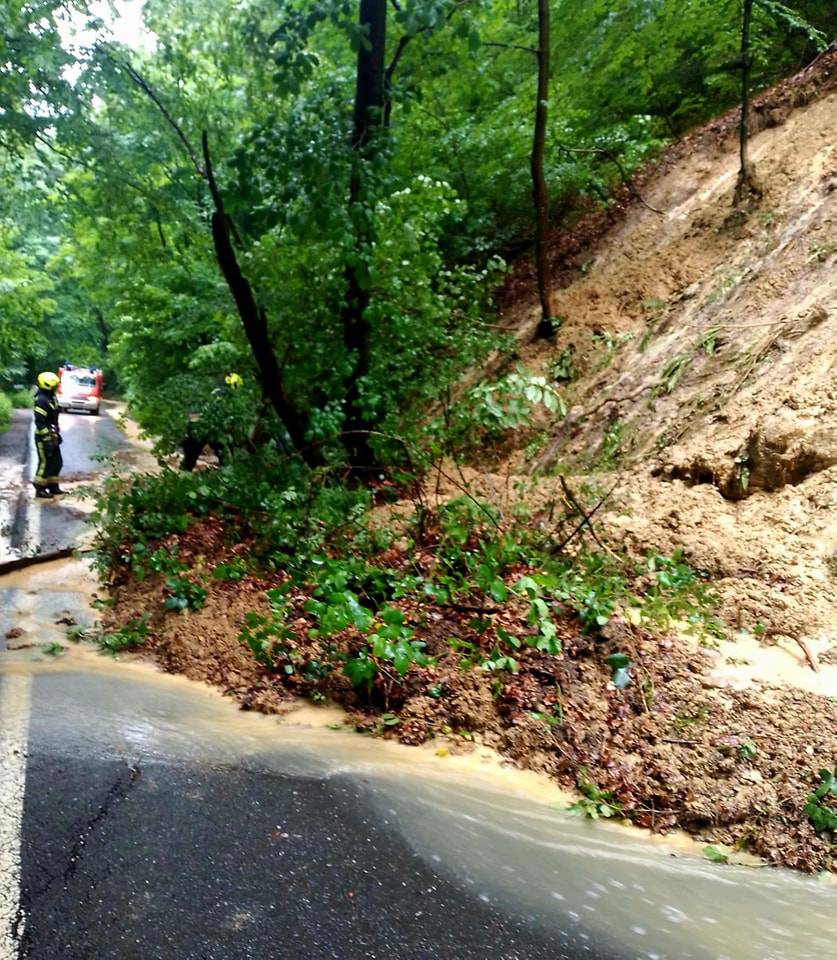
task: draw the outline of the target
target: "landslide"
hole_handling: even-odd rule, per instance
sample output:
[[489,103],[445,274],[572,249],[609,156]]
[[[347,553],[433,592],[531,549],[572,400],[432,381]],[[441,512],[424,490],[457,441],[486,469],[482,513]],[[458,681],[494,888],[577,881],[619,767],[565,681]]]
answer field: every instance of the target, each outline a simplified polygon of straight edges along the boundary
[[[713,575],[722,591],[728,623],[758,631],[767,644],[788,644],[789,656],[804,657],[799,640],[824,661],[834,657],[837,638],[837,153],[837,52],[830,52],[813,68],[762,96],[756,104],[763,128],[752,140],[752,155],[766,193],[758,204],[734,210],[732,200],[738,165],[734,114],[718,119],[676,146],[641,186],[644,204],[631,204],[622,222],[562,264],[556,312],[564,320],[553,343],[523,348],[525,363],[548,376],[570,357],[576,378],[563,388],[570,410],[560,423],[540,423],[546,440],[534,458],[518,454],[504,468],[514,474],[535,474],[542,498],[555,484],[550,473],[610,474],[617,487],[599,521],[614,541],[633,551],[684,549],[689,562]],[[506,308],[506,322],[531,329],[534,314],[531,295]]]
[[[833,132],[837,115],[837,55],[831,53],[810,71],[765,94],[756,106],[765,126],[753,139],[752,152],[766,195],[745,211],[731,206],[737,168],[734,116],[722,117],[687,138],[637,181],[644,203],[625,201],[614,225],[599,215],[557,237],[560,327],[553,342],[530,342],[536,303],[522,266],[512,275],[503,322],[521,332],[520,360],[536,373],[556,376],[569,407],[566,417],[540,416],[522,436],[510,436],[481,463],[437,478],[423,493],[426,508],[469,489],[511,516],[521,499],[535,512],[570,506],[561,479],[597,510],[593,524],[606,551],[671,555],[676,551],[720,593],[726,639],[716,640],[675,629],[660,637],[619,613],[602,630],[585,633],[571,613],[556,619],[563,652],[553,657],[522,646],[518,673],[464,670],[449,641],[477,650],[483,640],[472,610],[401,604],[403,614],[436,662],[409,674],[393,699],[364,700],[337,670],[322,681],[258,664],[239,637],[250,613],[268,615],[265,590],[285,583],[283,574],[214,582],[208,571],[247,558],[250,542],[231,543],[229,524],[210,520],[166,541],[208,591],[201,609],[179,614],[164,611],[165,577],[117,580],[104,631],[151,613],[146,647],[165,668],[214,683],[248,709],[281,713],[291,696],[331,697],[347,706],[357,727],[413,743],[444,735],[461,749],[477,736],[515,762],[575,786],[583,773],[634,821],[660,831],[680,826],[705,840],[751,851],[774,863],[810,870],[834,869],[829,836],[817,833],[802,809],[821,769],[837,762],[837,483],[835,358],[837,354],[837,234],[834,223],[837,171]],[[304,592],[292,593],[293,655],[317,663],[322,652]],[[393,571],[433,567],[433,549],[403,542],[377,561]],[[634,665],[634,683],[625,690],[615,688],[606,656],[627,650]],[[526,616],[513,606],[494,617],[510,634],[527,632]],[[358,638],[349,631],[337,639],[352,650]]]

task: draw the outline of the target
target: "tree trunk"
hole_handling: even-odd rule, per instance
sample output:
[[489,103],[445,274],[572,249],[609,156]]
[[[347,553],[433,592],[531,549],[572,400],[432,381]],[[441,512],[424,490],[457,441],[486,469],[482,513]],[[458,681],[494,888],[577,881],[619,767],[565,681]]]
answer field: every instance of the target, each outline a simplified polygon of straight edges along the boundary
[[202,139],[206,175],[215,208],[211,218],[211,229],[217,261],[235,303],[257,367],[264,395],[271,404],[277,416],[289,435],[295,449],[310,467],[320,463],[320,458],[315,448],[306,445],[305,421],[288,400],[282,384],[282,374],[269,335],[266,315],[256,301],[251,285],[240,269],[231,237],[231,228],[214,175],[209,151],[207,133],[203,132]]
[[385,68],[387,0],[360,0],[360,25],[364,28],[367,41],[358,49],[357,74],[351,147],[354,153],[349,195],[349,209],[355,232],[353,261],[346,268],[346,304],[343,316],[344,343],[348,352],[355,358],[346,393],[346,442],[351,466],[359,472],[375,466],[375,456],[370,446],[368,432],[374,427],[361,408],[361,383],[370,372],[371,331],[366,313],[370,303],[370,262],[373,240],[371,201],[366,194],[369,187],[368,165],[378,148],[378,138],[384,126],[386,93]]
[[762,189],[757,179],[754,167],[749,156],[749,133],[750,77],[751,62],[750,53],[750,32],[753,4],[753,0],[743,0],[743,12],[741,42],[741,109],[739,130],[740,150],[740,167],[733,201],[737,206],[752,197],[759,198],[762,194]]
[[536,222],[535,239],[535,260],[538,290],[541,310],[541,319],[538,326],[538,336],[549,337],[553,332],[552,320],[554,313],[552,283],[549,259],[550,220],[549,215],[549,193],[544,170],[545,145],[547,125],[550,70],[550,13],[549,0],[538,0],[538,38],[537,61],[538,65],[537,96],[533,142],[531,157],[531,171]]

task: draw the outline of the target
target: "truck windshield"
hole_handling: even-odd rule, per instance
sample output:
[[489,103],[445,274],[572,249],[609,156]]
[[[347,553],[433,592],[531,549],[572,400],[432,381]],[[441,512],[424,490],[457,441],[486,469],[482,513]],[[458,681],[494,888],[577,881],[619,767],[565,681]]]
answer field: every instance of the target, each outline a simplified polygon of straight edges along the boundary
[[94,375],[73,373],[65,376],[69,383],[73,385],[85,387],[96,387],[96,379]]

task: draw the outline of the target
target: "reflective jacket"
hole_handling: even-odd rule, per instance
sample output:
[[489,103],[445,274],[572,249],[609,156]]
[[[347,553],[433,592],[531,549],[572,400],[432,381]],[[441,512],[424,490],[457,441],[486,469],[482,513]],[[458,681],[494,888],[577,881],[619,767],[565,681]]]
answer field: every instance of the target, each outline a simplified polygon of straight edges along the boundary
[[34,406],[35,435],[37,439],[43,440],[59,436],[59,403],[55,392],[39,389],[35,395]]

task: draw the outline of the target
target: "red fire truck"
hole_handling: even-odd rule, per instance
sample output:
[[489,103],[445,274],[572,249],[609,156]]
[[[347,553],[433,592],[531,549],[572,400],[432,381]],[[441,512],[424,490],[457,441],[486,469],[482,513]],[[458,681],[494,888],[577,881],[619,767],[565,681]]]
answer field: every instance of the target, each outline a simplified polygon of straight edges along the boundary
[[58,402],[62,411],[85,411],[95,415],[99,414],[101,405],[103,386],[103,375],[101,370],[94,367],[81,367],[70,364],[66,364],[57,370],[60,382],[57,391]]

